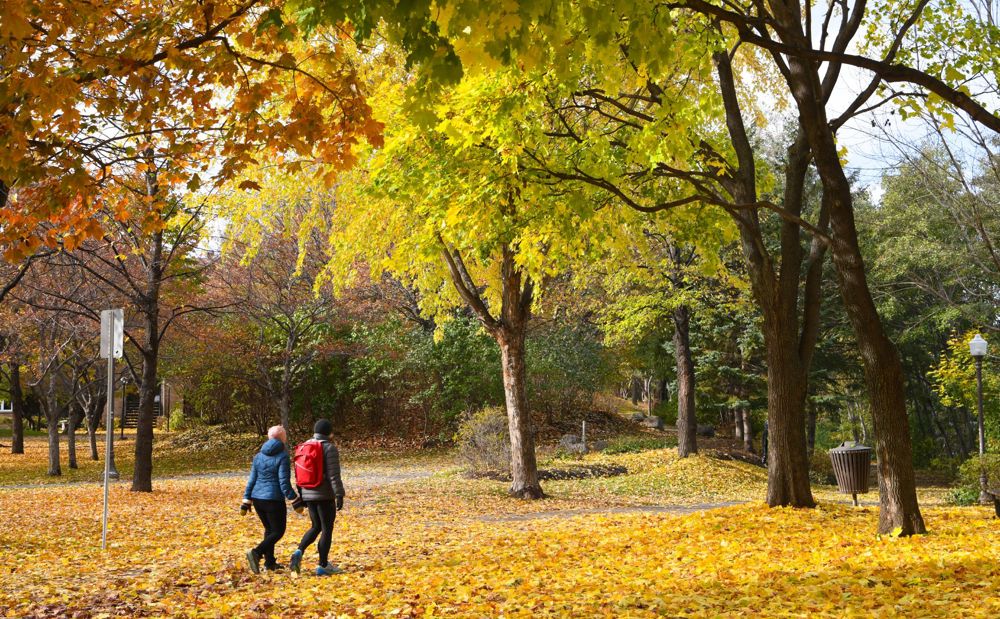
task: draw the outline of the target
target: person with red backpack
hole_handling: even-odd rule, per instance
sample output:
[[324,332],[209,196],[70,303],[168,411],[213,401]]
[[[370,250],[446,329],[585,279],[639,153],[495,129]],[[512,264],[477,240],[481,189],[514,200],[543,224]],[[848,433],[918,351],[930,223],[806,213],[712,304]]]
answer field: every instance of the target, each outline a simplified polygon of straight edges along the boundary
[[327,576],[343,572],[340,568],[327,562],[332,540],[332,531],[337,511],[342,509],[345,495],[341,474],[338,449],[330,440],[332,425],[329,420],[321,419],[314,424],[314,438],[299,445],[296,449],[294,459],[295,476],[300,496],[307,506],[312,526],[303,536],[298,547],[291,556],[290,569],[299,574],[304,551],[318,538],[319,563],[315,573],[319,576]]

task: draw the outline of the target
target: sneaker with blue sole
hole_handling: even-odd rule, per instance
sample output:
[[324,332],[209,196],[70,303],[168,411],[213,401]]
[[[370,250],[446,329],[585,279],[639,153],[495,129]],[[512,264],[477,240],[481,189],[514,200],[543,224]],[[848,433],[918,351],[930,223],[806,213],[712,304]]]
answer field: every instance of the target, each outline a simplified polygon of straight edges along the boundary
[[289,569],[297,574],[300,573],[301,565],[301,561],[303,554],[301,550],[297,550],[292,553],[289,565]]
[[328,576],[338,574],[342,574],[343,570],[335,565],[329,564],[326,566],[318,566],[316,569],[316,576]]

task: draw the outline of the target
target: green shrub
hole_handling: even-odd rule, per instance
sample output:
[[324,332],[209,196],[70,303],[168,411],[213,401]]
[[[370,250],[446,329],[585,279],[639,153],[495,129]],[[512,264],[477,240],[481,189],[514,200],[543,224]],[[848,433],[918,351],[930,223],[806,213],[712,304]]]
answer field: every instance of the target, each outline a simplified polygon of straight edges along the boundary
[[673,395],[670,400],[658,402],[654,407],[653,412],[654,416],[661,417],[667,426],[675,426],[677,421],[677,407],[678,407],[676,395]]
[[187,421],[181,406],[177,406],[169,413],[169,427],[171,431],[179,431],[187,428],[186,421]]
[[975,489],[978,496],[981,465],[985,465],[990,489],[1000,488],[1000,454],[987,454],[980,460],[979,456],[973,456],[961,464],[958,470],[958,482],[960,487]]
[[946,499],[950,504],[960,506],[970,506],[978,503],[979,493],[978,482],[976,487],[970,487],[962,486],[951,489]]
[[504,473],[509,471],[511,453],[507,414],[502,407],[487,407],[469,417],[460,424],[456,439],[459,460],[470,471],[476,473]]
[[533,412],[540,414],[550,423],[575,415],[591,408],[595,394],[611,386],[614,369],[609,353],[603,346],[597,333],[582,327],[571,325],[548,325],[530,334],[527,343],[527,372],[529,399]]
[[927,465],[927,470],[947,476],[948,478],[953,479],[957,478],[960,461],[956,458],[941,456],[932,458]]
[[836,483],[836,479],[828,451],[820,449],[815,449],[810,459],[810,480],[814,483],[824,485],[831,485]]
[[195,415],[185,414],[182,406],[177,406],[170,411],[169,416],[169,424],[167,424],[164,417],[158,417],[157,420],[158,427],[162,428],[166,426],[171,432],[183,431],[187,431],[205,427],[209,425],[201,418]]
[[606,448],[601,451],[606,454],[612,455],[616,454],[635,453],[652,450],[671,448],[676,447],[677,443],[676,438],[644,437],[619,437],[612,440]]
[[[438,339],[430,332],[392,319],[375,325],[359,324],[354,327],[350,339],[366,353],[351,358],[347,365],[349,391],[353,394],[353,402],[365,416],[373,420],[381,419],[386,423],[393,419],[416,415],[444,427],[452,428],[464,413],[504,402],[499,348],[474,319],[458,316],[441,325]],[[428,423],[424,430],[432,429]]]
[[918,437],[914,436],[912,440],[912,445],[911,449],[914,468],[922,470],[926,470],[931,468],[936,455],[939,450],[937,443],[933,437],[929,436]]

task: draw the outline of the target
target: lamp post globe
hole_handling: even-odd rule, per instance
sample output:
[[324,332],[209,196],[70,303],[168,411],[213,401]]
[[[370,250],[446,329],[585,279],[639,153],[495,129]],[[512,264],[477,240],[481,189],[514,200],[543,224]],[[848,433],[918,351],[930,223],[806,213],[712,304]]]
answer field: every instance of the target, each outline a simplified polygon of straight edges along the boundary
[[969,342],[970,354],[975,358],[981,359],[986,356],[988,348],[988,343],[980,334],[976,334]]
[[979,454],[981,463],[980,476],[980,495],[979,499],[981,504],[988,504],[993,500],[988,492],[988,480],[984,458],[985,454],[985,439],[982,384],[982,362],[988,351],[988,342],[980,334],[976,334],[969,343],[970,355],[975,359],[976,367],[977,394]]

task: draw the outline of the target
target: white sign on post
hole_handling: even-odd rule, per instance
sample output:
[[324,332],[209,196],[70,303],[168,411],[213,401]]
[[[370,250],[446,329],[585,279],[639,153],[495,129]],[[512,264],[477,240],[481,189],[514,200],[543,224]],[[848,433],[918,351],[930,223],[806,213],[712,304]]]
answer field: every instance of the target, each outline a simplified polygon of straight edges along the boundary
[[123,309],[116,309],[102,310],[101,318],[100,357],[106,359],[112,356],[115,358],[121,358],[123,353],[123,326],[124,322]]
[[101,312],[100,357],[107,359],[107,397],[106,440],[104,482],[104,504],[102,524],[102,549],[106,549],[107,537],[108,506],[109,490],[110,464],[112,456],[112,445],[114,410],[114,359],[123,357],[123,326],[124,322],[123,309],[108,309]]

